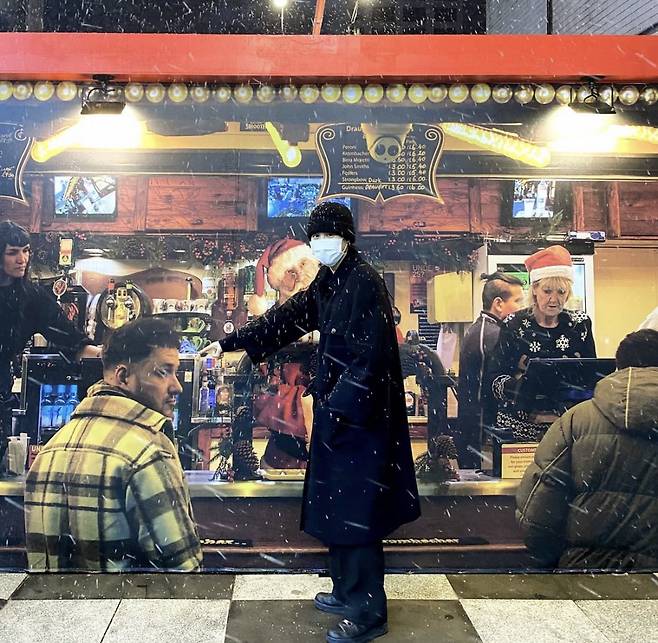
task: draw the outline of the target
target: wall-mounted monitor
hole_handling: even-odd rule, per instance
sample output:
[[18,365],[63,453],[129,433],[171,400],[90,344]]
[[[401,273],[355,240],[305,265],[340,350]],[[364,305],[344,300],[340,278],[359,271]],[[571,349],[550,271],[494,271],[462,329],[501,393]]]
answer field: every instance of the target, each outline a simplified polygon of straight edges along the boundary
[[552,218],[555,212],[556,198],[556,181],[547,179],[514,179],[512,211],[512,219],[533,219]]
[[[266,219],[284,219],[308,217],[313,207],[317,205],[323,179],[319,177],[270,177],[267,181]],[[341,203],[351,208],[353,201],[349,198],[330,198],[326,200]]]
[[117,186],[116,177],[101,175],[103,176],[55,176],[53,181],[55,217],[66,217],[70,218],[79,217],[91,218],[96,217],[115,217],[117,209]]

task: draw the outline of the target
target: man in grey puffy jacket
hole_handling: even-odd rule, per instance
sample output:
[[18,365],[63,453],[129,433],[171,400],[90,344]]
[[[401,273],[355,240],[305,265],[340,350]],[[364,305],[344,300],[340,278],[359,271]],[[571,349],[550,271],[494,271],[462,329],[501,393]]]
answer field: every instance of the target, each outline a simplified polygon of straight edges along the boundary
[[530,552],[542,566],[584,569],[619,570],[658,569],[658,331],[644,329],[628,335],[621,343],[616,353],[617,371],[598,382],[593,398],[572,408],[551,426],[539,445],[534,462],[526,471],[517,494],[517,516]]

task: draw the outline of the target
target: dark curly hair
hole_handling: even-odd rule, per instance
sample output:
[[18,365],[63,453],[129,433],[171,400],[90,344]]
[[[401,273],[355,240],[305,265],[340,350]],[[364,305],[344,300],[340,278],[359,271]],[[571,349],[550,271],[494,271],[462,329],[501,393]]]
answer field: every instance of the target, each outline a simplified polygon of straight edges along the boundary
[[[26,229],[10,220],[0,222],[0,256],[4,256],[7,246],[23,247],[30,244],[30,234]],[[29,264],[22,281],[28,282],[28,277]],[[3,268],[0,265],[0,274]]]

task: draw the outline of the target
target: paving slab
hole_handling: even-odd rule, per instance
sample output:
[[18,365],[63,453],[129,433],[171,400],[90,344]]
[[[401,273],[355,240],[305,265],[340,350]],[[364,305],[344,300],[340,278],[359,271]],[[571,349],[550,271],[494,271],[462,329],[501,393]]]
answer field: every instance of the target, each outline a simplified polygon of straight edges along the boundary
[[11,600],[0,611],[0,640],[15,643],[100,643],[119,605],[119,600],[56,600],[22,601]]
[[103,639],[103,643],[224,643],[230,600],[135,599],[125,599],[121,602]]
[[531,641],[537,643],[601,643],[609,640],[578,607],[574,602],[565,600],[526,600],[522,599],[510,600],[462,599],[461,605],[484,643],[519,643],[519,641]]
[[119,574],[115,573],[101,574],[72,574],[41,573],[29,575],[12,597],[16,600],[105,598],[112,599],[162,599],[166,598],[179,599],[230,599],[233,591],[233,576],[216,574],[166,573],[142,574]]

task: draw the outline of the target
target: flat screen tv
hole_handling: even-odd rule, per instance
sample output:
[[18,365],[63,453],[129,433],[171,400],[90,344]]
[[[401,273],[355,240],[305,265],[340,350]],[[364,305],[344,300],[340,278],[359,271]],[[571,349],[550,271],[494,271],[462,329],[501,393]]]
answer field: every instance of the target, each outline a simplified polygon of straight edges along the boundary
[[514,179],[512,210],[512,219],[551,219],[556,212],[556,193],[557,181],[548,179]]
[[[280,219],[301,218],[308,217],[313,207],[317,204],[322,184],[322,177],[270,177],[267,182],[267,199],[266,216],[268,220]],[[324,200],[339,202],[351,208],[351,198],[332,198]]]
[[54,185],[55,217],[112,217],[116,215],[117,203],[117,185],[115,177],[102,175],[103,176],[54,176]]

